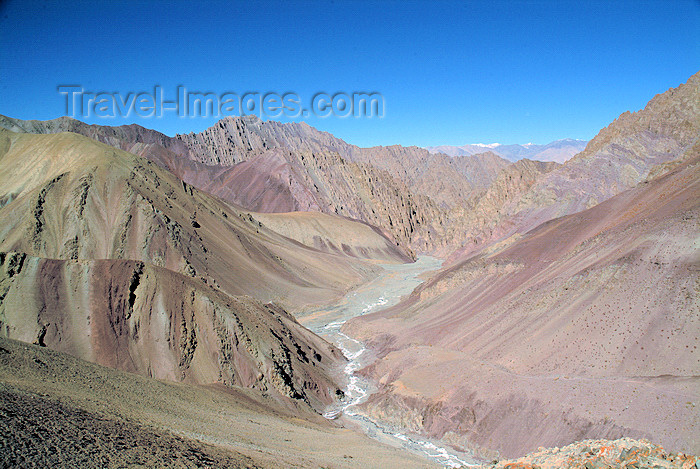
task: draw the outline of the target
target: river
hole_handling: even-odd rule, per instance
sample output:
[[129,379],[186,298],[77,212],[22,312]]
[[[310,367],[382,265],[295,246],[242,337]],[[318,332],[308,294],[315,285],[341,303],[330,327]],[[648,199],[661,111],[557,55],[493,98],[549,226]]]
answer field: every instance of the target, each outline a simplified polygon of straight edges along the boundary
[[333,306],[306,312],[299,320],[305,326],[341,349],[348,361],[343,370],[346,383],[344,399],[335,406],[328,409],[323,415],[329,419],[347,419],[359,426],[371,437],[392,446],[401,447],[424,456],[444,466],[455,467],[477,465],[477,460],[470,454],[456,451],[429,440],[388,427],[357,412],[356,408],[378,389],[373,382],[355,374],[355,372],[371,364],[377,359],[361,342],[341,332],[342,325],[351,318],[374,312],[397,304],[402,297],[410,293],[422,283],[421,274],[438,269],[443,264],[441,260],[423,255],[413,264],[386,264],[381,266],[384,270],[376,279],[351,291],[339,302]]

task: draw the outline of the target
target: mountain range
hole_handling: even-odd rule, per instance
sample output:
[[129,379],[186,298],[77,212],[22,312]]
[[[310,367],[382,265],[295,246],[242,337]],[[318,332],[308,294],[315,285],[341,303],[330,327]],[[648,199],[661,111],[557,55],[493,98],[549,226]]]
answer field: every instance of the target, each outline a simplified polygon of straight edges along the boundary
[[564,163],[578,153],[584,150],[588,142],[584,140],[580,140],[568,138],[554,141],[544,145],[530,143],[524,144],[514,144],[506,145],[497,143],[487,144],[469,144],[458,146],[443,145],[428,147],[425,148],[432,153],[442,153],[452,157],[463,156],[470,156],[490,151],[512,162],[526,158],[526,159],[550,162]]
[[[164,441],[151,449],[179,463],[173,447],[206,460],[249,467],[434,467],[421,457],[389,447],[320,416],[345,396],[348,359],[341,350],[299,323],[320,308],[335,308],[348,293],[393,267],[426,255],[442,258],[444,265],[397,305],[348,320],[341,333],[362,341],[377,359],[358,372],[377,388],[356,410],[396,432],[406,432],[487,457],[519,457],[542,446],[562,446],[588,438],[647,438],[672,450],[700,454],[698,357],[700,261],[697,240],[700,212],[700,72],[683,84],[654,97],[642,111],[624,113],[589,142],[564,140],[545,145],[502,145],[424,148],[395,146],[360,148],[302,123],[265,122],[253,116],[225,118],[202,132],[170,136],[136,125],[113,127],[87,124],[67,117],[31,122],[0,115],[0,384],[5,414],[4,434],[42,430],[36,415],[44,415],[65,431],[102,438],[93,450],[107,461],[115,461],[115,435],[139,435],[139,441]],[[62,463],[16,438],[5,442],[5,465]],[[133,464],[145,455],[123,452],[122,464]],[[218,419],[223,414],[236,430],[229,434]],[[61,446],[74,462],[85,454]],[[318,445],[326,437],[335,447]]]

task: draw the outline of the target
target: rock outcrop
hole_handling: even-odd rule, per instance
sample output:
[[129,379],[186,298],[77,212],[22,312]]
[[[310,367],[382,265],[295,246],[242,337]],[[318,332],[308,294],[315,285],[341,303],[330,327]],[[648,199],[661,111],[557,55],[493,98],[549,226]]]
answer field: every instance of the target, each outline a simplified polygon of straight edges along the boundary
[[560,448],[542,448],[535,452],[518,459],[499,461],[481,467],[481,469],[536,469],[572,469],[581,468],[592,469],[619,468],[632,469],[649,468],[672,469],[696,469],[700,464],[700,460],[695,456],[682,453],[669,453],[663,447],[653,444],[647,440],[635,440],[628,438],[623,438],[616,440],[585,440]]
[[273,396],[282,396],[320,408],[333,401],[337,387],[330,376],[334,364],[343,361],[342,353],[302,327],[284,310],[272,304],[265,305],[249,297],[229,296],[195,279],[166,269],[130,260],[60,260],[30,257],[12,252],[0,254],[0,335],[58,350],[109,367],[160,379],[206,384],[217,383],[253,388]]

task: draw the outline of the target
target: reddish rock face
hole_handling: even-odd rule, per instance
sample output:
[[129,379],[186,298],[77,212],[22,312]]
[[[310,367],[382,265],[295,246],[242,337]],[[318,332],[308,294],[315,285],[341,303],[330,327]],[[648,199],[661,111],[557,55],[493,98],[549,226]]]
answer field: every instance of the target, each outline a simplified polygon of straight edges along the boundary
[[4,269],[2,283],[6,291],[1,308],[3,315],[3,336],[30,342],[86,359],[102,365],[159,379],[203,384],[220,383],[257,389],[272,395],[306,403],[319,410],[331,403],[338,388],[331,377],[333,368],[344,361],[342,353],[298,324],[287,312],[275,305],[265,305],[249,297],[230,296],[199,281],[163,268],[127,260],[59,260],[28,257],[10,274],[11,254],[0,266]]

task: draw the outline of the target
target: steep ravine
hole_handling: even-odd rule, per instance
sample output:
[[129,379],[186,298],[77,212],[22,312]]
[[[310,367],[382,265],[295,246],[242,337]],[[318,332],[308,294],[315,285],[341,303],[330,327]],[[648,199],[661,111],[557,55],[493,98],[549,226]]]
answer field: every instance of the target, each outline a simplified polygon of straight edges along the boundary
[[328,408],[324,415],[327,419],[339,419],[343,424],[360,427],[367,435],[381,442],[422,455],[444,466],[455,467],[475,465],[476,461],[473,455],[442,446],[436,443],[407,432],[402,428],[371,419],[359,411],[359,405],[366,401],[369,396],[377,390],[376,384],[355,373],[359,370],[373,363],[377,357],[359,341],[340,331],[341,327],[347,320],[392,306],[422,283],[421,274],[438,269],[443,261],[432,257],[422,256],[415,263],[383,265],[384,270],[378,278],[353,290],[338,302],[330,306],[305,312],[299,315],[299,321],[305,326],[341,349],[349,361],[342,369],[337,371],[341,374],[339,381],[345,381],[345,392],[340,402]]

